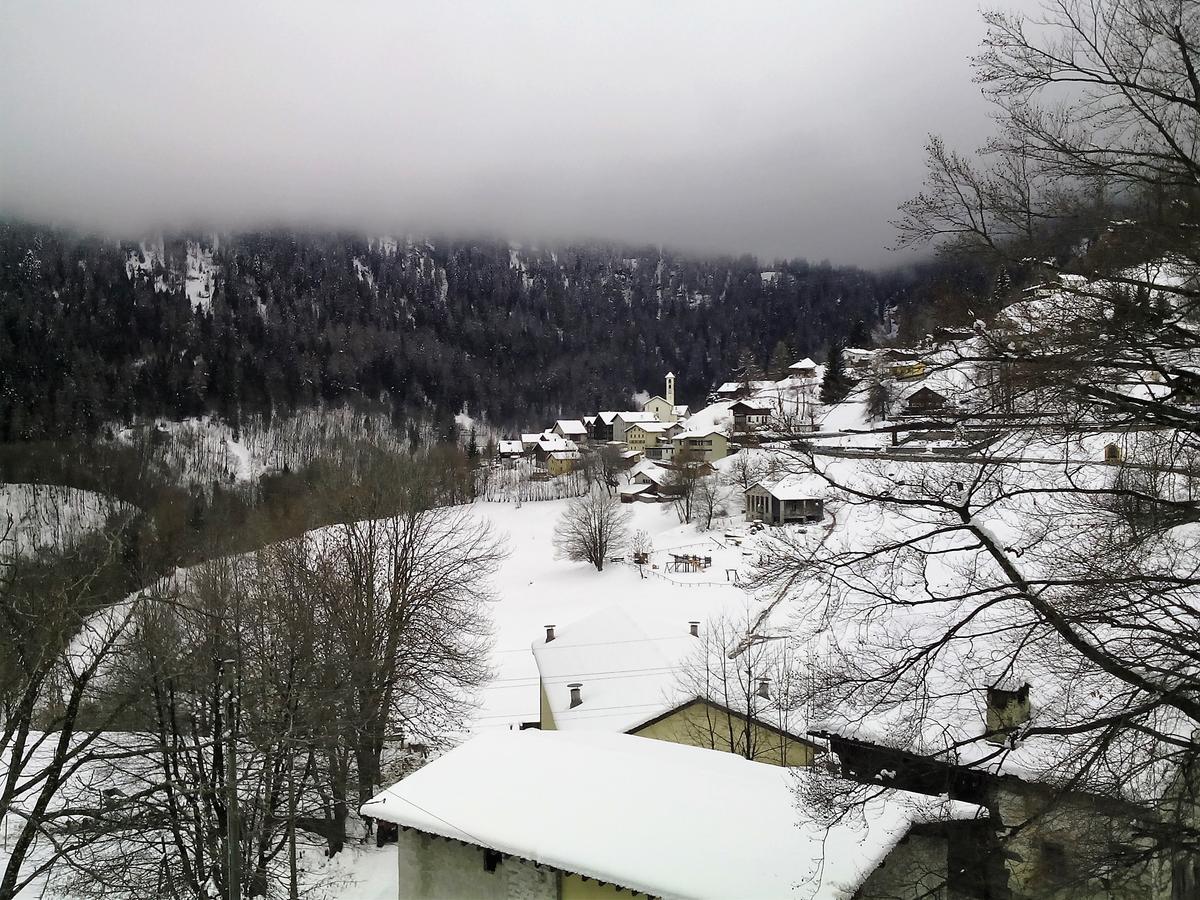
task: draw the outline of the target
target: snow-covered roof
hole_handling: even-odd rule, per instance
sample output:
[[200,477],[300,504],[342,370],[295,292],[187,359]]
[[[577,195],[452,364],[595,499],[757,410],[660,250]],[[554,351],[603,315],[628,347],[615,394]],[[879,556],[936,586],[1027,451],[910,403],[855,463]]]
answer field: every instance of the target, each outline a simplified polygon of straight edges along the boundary
[[581,420],[557,420],[555,424],[555,428],[564,435],[586,435],[587,429]]
[[[689,633],[689,617],[675,619],[646,608],[644,603],[616,605],[596,612],[558,631],[556,639],[547,643],[542,636],[532,645],[548,707],[559,730],[626,731],[691,698],[681,690],[681,674],[688,659],[699,651],[700,641]],[[582,704],[572,709],[567,684],[582,683]],[[601,672],[604,677],[588,677]]]
[[681,432],[673,436],[673,440],[684,440],[692,438],[701,438],[716,435],[724,436],[723,432],[715,428],[707,429],[694,429]]
[[815,370],[817,365],[812,359],[807,357],[788,366],[788,369],[792,371],[806,371]]
[[781,501],[815,499],[820,499],[821,495],[817,484],[818,480],[810,476],[798,475],[790,475],[776,481],[770,482],[758,481],[751,488],[760,487],[773,497]]
[[537,443],[539,450],[545,452],[568,451],[573,451],[578,449],[576,442],[572,440],[564,438],[558,435],[543,435]]
[[[971,523],[990,538],[1048,602],[1079,602],[1074,578],[1091,577],[1104,543],[1094,535],[1110,526],[1098,507],[1078,502],[1077,490],[1102,488],[1118,476],[1120,470],[1101,461],[1112,434],[1094,435],[1079,463],[1075,448],[1059,442],[1056,456],[1046,435],[1011,435],[988,451],[1010,461],[990,461],[986,470],[971,462],[834,459],[819,460],[821,495],[838,507],[822,534],[821,559],[871,560],[851,577],[841,568],[836,583],[818,575],[795,585],[789,618],[815,660],[854,654],[856,688],[820,696],[814,708],[814,725],[846,736],[1032,780],[1063,784],[1136,799],[1158,796],[1174,775],[1149,757],[1136,721],[1130,733],[1105,739],[1101,761],[1089,726],[1126,716],[1143,702],[1128,686],[1078,655],[1055,630],[1029,611],[1026,601],[1012,594],[1008,577],[954,515],[935,506],[862,501],[862,496],[955,498],[983,471],[1006,494],[984,502],[976,495]],[[1197,597],[1175,594],[1172,608],[1103,589],[1087,589],[1090,637],[1134,658],[1169,658],[1152,636],[1160,627],[1179,628],[1178,615],[1192,616]],[[1020,731],[1003,749],[985,739],[987,690],[1001,681],[1030,685],[1031,728],[1064,729],[1062,735]],[[1191,523],[1163,531],[1145,554],[1125,553],[1122,573],[1192,573],[1200,546],[1200,528]],[[1156,733],[1190,735],[1193,725],[1169,709],[1154,706],[1146,715]],[[881,671],[906,673],[888,682],[889,700],[880,703],[878,692],[860,692]],[[937,646],[936,654],[923,655],[918,672],[903,668],[912,648]],[[1121,603],[1122,629],[1102,624],[1113,603]],[[921,548],[919,557],[905,556],[908,547]]]
[[749,761],[736,755],[628,735],[530,730],[489,733],[472,739],[377,795],[361,809],[367,815],[657,896],[698,898],[795,897],[818,900],[847,899],[915,823],[983,816],[979,806],[883,789],[868,801],[862,816],[830,818],[817,796],[857,788],[825,774]]
[[522,433],[520,439],[523,445],[535,445],[542,439],[542,433]]
[[519,453],[523,452],[523,442],[519,440],[500,440],[498,443],[498,451],[503,454],[508,453]]
[[689,413],[690,409],[688,405],[684,404],[680,404],[672,407],[672,414],[679,418],[686,417]]
[[675,423],[666,423],[656,421],[650,422],[631,423],[631,427],[636,427],[647,433],[662,433],[680,427]]
[[561,461],[568,460],[576,460],[581,458],[580,453],[576,450],[563,450],[559,451],[554,451],[549,454],[551,458]]
[[616,414],[621,420],[628,424],[636,423],[655,422],[659,421],[655,413],[643,411],[624,411]]

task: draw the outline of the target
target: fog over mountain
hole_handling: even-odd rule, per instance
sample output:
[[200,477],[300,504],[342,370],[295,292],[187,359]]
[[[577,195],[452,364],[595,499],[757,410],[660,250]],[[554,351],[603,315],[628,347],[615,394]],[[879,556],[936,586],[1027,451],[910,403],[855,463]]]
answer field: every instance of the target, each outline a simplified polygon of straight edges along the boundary
[[968,149],[988,133],[987,105],[970,81],[969,59],[984,31],[977,6],[964,0],[753,3],[607,1],[586,6],[529,0],[501,4],[149,3],[84,4],[31,0],[6,3],[0,13],[0,213],[131,234],[162,226],[254,227],[273,224],[490,234],[528,241],[586,238],[657,242],[693,250],[795,256],[869,265],[894,262],[888,220],[897,204],[920,186],[925,135],[932,130]]

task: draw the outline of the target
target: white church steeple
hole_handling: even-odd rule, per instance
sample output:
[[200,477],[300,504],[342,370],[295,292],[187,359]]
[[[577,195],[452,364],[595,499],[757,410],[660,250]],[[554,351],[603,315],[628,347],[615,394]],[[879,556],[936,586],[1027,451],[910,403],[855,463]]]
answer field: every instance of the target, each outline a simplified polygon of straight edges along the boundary
[[668,372],[666,376],[665,393],[665,398],[668,404],[675,407],[675,376],[672,372]]

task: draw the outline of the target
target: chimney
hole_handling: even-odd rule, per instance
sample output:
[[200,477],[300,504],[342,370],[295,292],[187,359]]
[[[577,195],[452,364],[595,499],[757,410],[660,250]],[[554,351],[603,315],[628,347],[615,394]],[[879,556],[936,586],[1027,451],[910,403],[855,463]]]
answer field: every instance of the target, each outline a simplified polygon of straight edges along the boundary
[[567,685],[570,691],[570,708],[574,708],[582,704],[581,693],[582,683],[572,683]]
[[548,643],[555,640],[555,625],[545,625],[545,642]]
[[675,406],[675,377],[672,372],[668,372],[666,378],[665,399],[669,405]]
[[699,637],[699,621],[689,621],[689,632],[691,636],[695,637]]
[[758,680],[758,687],[756,693],[759,698],[770,700],[769,682],[769,678],[761,677]]

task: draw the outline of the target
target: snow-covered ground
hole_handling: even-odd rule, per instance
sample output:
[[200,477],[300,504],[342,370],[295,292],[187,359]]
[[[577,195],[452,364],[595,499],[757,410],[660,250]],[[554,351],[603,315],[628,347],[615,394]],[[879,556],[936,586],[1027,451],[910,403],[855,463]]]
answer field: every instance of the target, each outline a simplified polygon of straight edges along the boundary
[[[497,600],[491,609],[496,633],[492,659],[496,677],[484,691],[470,730],[508,729],[539,718],[538,672],[530,645],[544,636],[546,624],[567,628],[571,623],[621,603],[643,603],[661,616],[677,618],[682,630],[691,619],[705,621],[723,612],[741,612],[752,599],[730,580],[727,571],[742,568],[745,548],[724,541],[722,532],[699,533],[693,525],[681,525],[671,505],[630,504],[632,530],[643,529],[651,535],[654,548],[650,564],[641,570],[632,564],[612,563],[599,573],[589,564],[556,559],[552,541],[557,520],[570,502],[565,500],[523,504],[477,503],[472,509],[509,538],[510,554],[495,578]],[[666,572],[672,553],[712,557],[712,565],[702,573]]]
[[103,526],[110,515],[121,513],[126,508],[117,501],[98,493],[57,485],[35,484],[0,484],[0,552],[0,556],[12,554],[26,554],[45,547],[63,547],[76,541],[87,532]]

